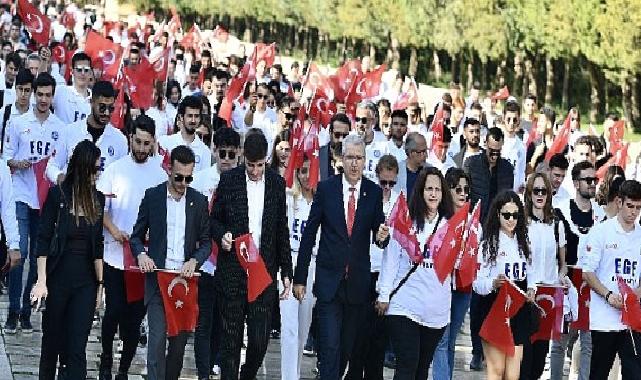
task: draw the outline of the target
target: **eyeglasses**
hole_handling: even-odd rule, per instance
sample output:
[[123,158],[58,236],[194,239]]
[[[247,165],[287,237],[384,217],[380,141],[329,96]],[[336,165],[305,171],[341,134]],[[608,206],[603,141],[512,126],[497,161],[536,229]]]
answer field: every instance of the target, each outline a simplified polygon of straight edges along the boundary
[[419,155],[426,154],[427,150],[425,149],[421,150],[412,150],[412,152],[419,154]]
[[499,157],[501,154],[501,150],[499,150],[488,148],[488,152],[489,156],[494,157]]
[[344,133],[338,132],[333,132],[334,139],[342,139],[349,135],[349,133],[348,132]]
[[517,220],[520,213],[516,212],[511,213],[507,212],[500,212],[501,216],[507,221],[511,219]]
[[218,150],[218,154],[220,159],[227,159],[232,160],[236,158],[236,152],[233,150],[224,150],[220,149],[222,150]]
[[265,94],[263,94],[257,93],[256,96],[258,99],[267,99],[269,95]]
[[364,117],[358,118],[360,117],[355,117],[355,122],[358,123],[362,123],[364,124],[368,122],[368,117]]
[[391,181],[383,180],[379,180],[379,183],[382,188],[388,187],[392,188],[396,185],[397,181],[395,181],[389,180]]
[[543,196],[547,195],[547,189],[545,188],[533,188],[532,191],[533,194],[537,196]]
[[457,195],[464,194],[469,194],[470,190],[470,187],[468,186],[458,186],[453,188]]
[[96,174],[101,170],[101,166],[94,166],[92,169],[92,174]]
[[348,156],[344,156],[344,160],[354,162],[364,160],[364,156],[360,155],[354,156],[356,155],[346,155]]
[[100,113],[104,113],[108,110],[110,114],[114,112],[115,108],[115,106],[113,105],[99,104],[99,111]]
[[91,68],[89,67],[77,67],[73,69],[78,73],[86,73],[84,74],[91,72]]
[[596,184],[598,180],[596,177],[585,177],[583,178],[579,178],[579,181],[584,181],[588,185]]
[[184,182],[185,182],[188,184],[190,184],[193,180],[193,176],[189,175],[187,176],[180,174],[175,174],[173,178],[174,178],[174,181],[179,183]]

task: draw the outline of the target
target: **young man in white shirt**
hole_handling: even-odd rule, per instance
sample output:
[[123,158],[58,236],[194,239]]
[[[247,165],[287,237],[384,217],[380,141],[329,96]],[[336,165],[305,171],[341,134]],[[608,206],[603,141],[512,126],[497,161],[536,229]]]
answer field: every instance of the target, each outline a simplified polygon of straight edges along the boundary
[[72,59],[73,86],[61,86],[54,97],[53,105],[55,114],[66,124],[73,123],[86,118],[91,111],[90,100],[91,93],[88,88],[92,74],[91,59],[86,53],[81,52],[75,54]]
[[155,148],[155,126],[153,120],[144,114],[134,120],[131,138],[131,154],[125,156],[110,165],[100,177],[96,187],[106,196],[104,219],[104,262],[105,314],[102,321],[101,332],[102,353],[99,369],[99,379],[110,379],[113,360],[113,341],[119,326],[119,336],[123,343],[122,355],[120,360],[117,379],[126,377],[132,360],[135,354],[140,334],[140,327],[145,314],[144,300],[128,303],[124,275],[124,267],[123,244],[127,244],[135,223],[138,209],[146,190],[162,183],[166,180],[166,174],[161,167],[157,157],[152,156]]
[[405,138],[408,128],[408,116],[405,110],[394,110],[391,114],[390,118],[391,122],[390,127],[391,134],[390,135],[390,139],[388,143],[388,153],[394,155],[398,163],[407,159],[407,156],[404,149]]
[[366,145],[365,150],[365,161],[364,176],[372,181],[376,181],[376,175],[375,171],[377,163],[382,156],[388,153],[388,141],[381,131],[374,131],[374,126],[377,124],[376,107],[373,103],[361,103],[357,105],[354,128],[356,132],[364,141]]
[[444,177],[449,168],[456,167],[455,163],[448,153],[452,138],[451,130],[446,126],[444,126],[442,139],[439,141],[434,141],[434,144],[429,151],[426,163],[429,166],[437,167]]
[[[19,313],[21,328],[24,333],[32,332],[30,298],[31,288],[36,279],[36,244],[40,218],[40,206],[38,198],[36,177],[32,168],[32,164],[51,156],[55,151],[57,144],[64,138],[67,128],[57,117],[50,112],[50,108],[55,92],[55,80],[47,73],[40,73],[33,85],[36,102],[33,112],[28,112],[12,120],[9,129],[9,144],[5,148],[5,155],[9,167],[14,171],[13,176],[14,194],[20,237],[20,248],[22,259],[22,264],[15,267],[9,274],[9,288],[10,300],[9,313],[5,329],[5,333],[15,333]],[[22,290],[22,273],[24,262],[29,256],[30,266],[29,273],[23,294],[22,307],[20,305],[20,294]]]
[[521,194],[525,187],[526,175],[526,151],[525,146],[521,139],[517,135],[520,128],[520,106],[515,102],[507,102],[503,111],[503,117],[505,124],[505,135],[504,144],[502,149],[501,156],[510,162],[514,168],[514,191]]
[[168,154],[176,147],[180,145],[184,145],[192,149],[194,153],[196,162],[195,163],[194,172],[198,172],[211,166],[211,153],[208,147],[195,134],[200,122],[203,105],[199,97],[195,96],[186,96],[182,101],[178,107],[177,124],[179,122],[180,130],[177,134],[163,136],[158,139],[159,150],[161,147]]
[[4,155],[5,148],[8,144],[9,128],[11,120],[14,119],[30,110],[31,98],[33,91],[32,85],[35,77],[27,69],[21,69],[15,79],[15,91],[17,95],[13,103],[5,103],[2,114],[2,123],[0,137],[0,155]]
[[106,167],[127,154],[128,150],[127,140],[123,133],[110,124],[110,119],[113,112],[116,94],[113,85],[106,81],[99,81],[94,85],[91,103],[91,112],[88,118],[79,120],[69,126],[67,133],[58,145],[55,156],[47,164],[47,176],[53,183],[61,183],[66,172],[68,162],[71,158],[75,146],[83,140],[93,141],[101,151],[100,164],[100,171],[104,171]]
[[569,166],[569,162],[562,153],[557,153],[551,157],[548,166],[548,171],[547,175],[551,185],[553,194],[552,205],[555,209],[562,203],[569,199],[570,195],[565,188],[561,186],[566,176]]
[[246,129],[257,128],[261,130],[267,139],[268,145],[267,157],[271,157],[273,146],[273,142],[275,138],[275,127],[278,123],[278,117],[276,112],[267,106],[267,101],[271,92],[269,88],[266,84],[260,84],[257,88],[255,97],[250,95],[249,102],[249,108],[245,114],[244,121]]
[[607,379],[616,355],[621,359],[622,379],[637,379],[641,373],[641,357],[638,350],[641,345],[641,335],[621,322],[622,314],[626,300],[619,290],[617,282],[620,276],[639,297],[641,293],[640,279],[641,261],[641,252],[639,248],[641,241],[641,228],[637,224],[641,208],[641,184],[636,181],[626,181],[620,186],[618,203],[619,211],[616,217],[605,221],[593,228],[588,237],[584,253],[582,257],[585,281],[590,285],[591,291],[590,314],[590,327],[592,338],[592,357],[590,367],[590,379]]

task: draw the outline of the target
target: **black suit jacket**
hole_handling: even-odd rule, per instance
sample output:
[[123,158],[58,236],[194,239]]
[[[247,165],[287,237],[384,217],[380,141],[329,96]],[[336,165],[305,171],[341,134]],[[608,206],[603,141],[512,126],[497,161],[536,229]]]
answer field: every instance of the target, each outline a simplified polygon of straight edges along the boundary
[[[281,277],[292,277],[292,261],[289,238],[285,194],[285,182],[279,175],[270,168],[265,168],[265,189],[259,252],[275,284],[277,272],[281,270]],[[248,203],[246,177],[246,167],[243,165],[222,174],[216,193],[217,197],[212,208],[210,222],[212,238],[221,246],[222,237],[226,232],[230,232],[234,238],[249,232]],[[216,287],[231,295],[246,294],[247,290],[246,279],[246,272],[241,267],[233,248],[231,252],[221,252],[218,257],[216,275]]]
[[316,273],[314,287],[314,294],[320,301],[329,302],[335,297],[341,281],[344,279],[347,293],[347,301],[351,303],[366,303],[370,298],[371,275],[370,270],[370,245],[385,217],[383,212],[382,191],[379,186],[364,177],[362,179],[351,237],[348,236],[343,197],[342,175],[337,175],[319,183],[305,228],[301,239],[294,279],[295,284],[306,285],[312,250],[315,244],[318,228],[322,227],[316,263]]
[[[167,211],[167,181],[157,186],[147,190],[140,204],[137,219],[130,240],[130,244],[133,255],[137,256],[144,252],[144,243],[148,232],[149,236],[148,254],[158,268],[165,268],[165,263],[167,252],[167,223],[166,219]],[[184,254],[184,260],[196,259],[199,268],[208,257],[211,250],[211,244],[209,232],[208,205],[207,198],[194,189],[187,188],[185,209],[186,216],[185,223]]]

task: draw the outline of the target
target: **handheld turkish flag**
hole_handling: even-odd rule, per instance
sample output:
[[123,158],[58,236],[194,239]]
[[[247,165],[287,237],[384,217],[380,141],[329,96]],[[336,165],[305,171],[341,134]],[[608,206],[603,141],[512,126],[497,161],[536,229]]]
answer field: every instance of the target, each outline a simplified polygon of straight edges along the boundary
[[116,128],[123,131],[124,125],[124,117],[126,109],[124,102],[124,89],[122,89],[122,86],[116,86],[119,88],[117,97],[114,103],[114,110],[111,116],[111,124]]
[[[430,247],[430,251],[432,255],[434,271],[442,284],[453,271],[457,259],[461,250],[462,241],[469,212],[469,202],[466,202],[464,206],[459,209],[447,222],[444,226],[438,229],[446,228],[444,235],[441,235],[437,229],[437,234],[431,235],[435,238],[430,237],[431,242]],[[444,237],[439,241],[440,236]]]
[[404,92],[398,96],[392,108],[394,110],[401,109],[405,109],[412,103],[416,103],[419,101],[418,94],[418,90],[414,79],[412,79],[406,92]]
[[182,38],[180,45],[187,49],[193,48],[198,57],[200,53],[200,43],[202,40],[201,33],[200,29],[197,24],[193,24],[188,33]]
[[580,268],[573,266],[567,266],[571,272],[570,278],[574,286],[578,292],[578,319],[571,323],[571,327],[578,330],[586,331],[590,331],[590,316],[589,307],[591,296],[590,288],[586,281],[583,278],[582,271]]
[[306,137],[305,142],[304,151],[310,162],[309,171],[308,184],[312,190],[316,188],[320,178],[320,165],[319,154],[320,148],[318,134],[318,129],[316,126],[311,128]]
[[53,60],[59,64],[61,64],[65,63],[66,57],[66,51],[65,47],[61,44],[57,44],[52,50],[52,56]]
[[417,264],[423,262],[423,255],[421,254],[421,250],[409,213],[407,202],[403,192],[401,192],[398,197],[393,207],[389,217],[386,223],[389,227],[393,229],[392,237],[405,251],[408,255],[411,261]]
[[303,135],[304,131],[305,115],[306,115],[304,107],[300,107],[297,119],[294,122],[290,136],[290,142],[291,151],[284,175],[287,187],[290,188],[293,186],[294,174],[295,170],[301,166],[302,166],[304,159],[304,146],[305,138]]
[[335,102],[331,101],[329,97],[321,90],[323,89],[318,89],[315,93],[310,106],[310,118],[316,121],[321,124],[325,128],[329,124],[334,114],[336,114],[337,110]]
[[195,332],[198,315],[198,288],[197,277],[185,278],[177,274],[160,271],[157,274],[158,285],[162,295],[166,322],[167,334],[170,338],[176,336],[181,332]]
[[235,249],[237,257],[242,268],[246,270],[247,274],[247,298],[249,302],[254,302],[273,281],[267,270],[264,262],[259,252],[254,243],[251,233],[235,237]]
[[99,66],[101,65],[103,69],[103,77],[108,80],[116,78],[121,64],[123,54],[123,50],[122,46],[116,44],[92,30],[90,30],[87,35],[86,40],[85,53],[91,57],[93,62]]
[[552,144],[548,150],[544,158],[545,162],[549,162],[552,156],[558,153],[562,153],[564,151],[568,144],[571,133],[571,128],[570,123],[571,121],[569,112],[562,126],[555,137]]
[[75,16],[73,12],[64,12],[62,18],[62,23],[68,31],[69,30],[73,30],[76,24],[76,21]]
[[530,337],[531,343],[540,340],[560,340],[563,321],[563,311],[564,289],[562,286],[548,285],[538,285],[535,300],[542,312],[539,317],[539,330]]
[[69,50],[65,52],[65,56],[64,67],[65,65],[64,73],[64,77],[67,82],[71,79],[72,59],[76,52],[76,50]]
[[36,179],[36,184],[40,211],[41,213],[47,197],[49,190],[54,184],[47,178],[45,173],[46,167],[50,157],[47,157],[32,164],[33,171]]
[[532,143],[538,139],[540,135],[540,134],[537,129],[538,119],[534,118],[531,124],[530,130],[527,137],[525,144],[526,148]]
[[355,104],[362,100],[375,97],[379,95],[382,78],[383,73],[386,71],[386,65],[384,64],[375,69],[362,75],[353,85],[352,89],[349,93],[347,102]]
[[434,151],[437,145],[438,144],[443,142],[444,128],[444,120],[443,109],[442,105],[439,105],[432,121],[430,129],[432,133],[432,140],[430,146],[430,150]]
[[170,173],[171,157],[170,159],[171,152],[170,152],[159,145],[158,148],[159,154],[162,158],[162,162],[161,165],[164,170],[169,174]]
[[162,50],[158,50],[154,51],[154,54],[149,56],[149,62],[153,65],[153,69],[155,73],[155,79],[163,82],[166,80],[170,58],[170,49],[169,47]]
[[276,54],[276,44],[274,43],[269,44],[261,43],[256,43],[255,55],[255,59],[256,63],[263,61],[265,62],[265,67],[268,68],[273,66]]
[[308,88],[313,92],[314,92],[320,89],[331,99],[335,98],[334,97],[334,87],[332,83],[327,76],[323,74],[313,61],[309,66],[303,85],[304,87]]
[[625,281],[621,276],[617,276],[617,280],[619,291],[623,299],[623,307],[622,311],[621,322],[633,330],[641,333],[641,305],[638,297],[630,286]]
[[628,149],[629,143],[623,143],[621,147],[615,151],[613,156],[609,158],[607,162],[598,169],[596,173],[596,178],[603,179],[609,167],[614,166],[618,166],[625,170],[627,164],[628,154]]
[[614,125],[610,128],[609,135],[610,149],[610,153],[614,154],[617,148],[621,146],[623,139],[625,131],[625,120],[619,120],[614,123]]
[[344,102],[346,96],[350,91],[357,80],[363,75],[362,70],[362,62],[358,59],[354,59],[344,63],[336,72],[330,79],[334,83],[335,97],[339,102]]
[[31,36],[37,43],[47,46],[49,42],[50,37],[51,23],[48,17],[44,16],[38,9],[27,0],[18,0],[18,8],[17,12]]
[[478,267],[478,262],[477,257],[480,239],[481,239],[480,216],[480,209],[481,201],[478,201],[472,213],[471,219],[467,226],[467,236],[459,264],[457,280],[458,278],[457,288],[464,288],[470,286],[476,278]]
[[139,64],[132,66],[128,66],[123,69],[124,76],[128,85],[130,99],[134,108],[147,109],[153,105],[154,101],[153,96],[155,75],[151,75],[149,74],[155,72],[153,66],[145,57],[141,57]]
[[169,30],[171,35],[175,34],[178,30],[182,28],[180,17],[177,11],[175,6],[171,6],[173,7],[170,7],[170,12],[172,16],[168,24]]
[[512,282],[507,279],[503,284],[491,308],[482,325],[479,336],[502,351],[507,355],[511,357],[515,355],[515,349],[513,336],[510,323],[510,319],[515,316],[526,301],[526,295]]
[[130,303],[136,302],[144,299],[144,286],[145,274],[141,272],[137,265],[134,257],[132,253],[129,241],[125,241],[123,244],[123,254],[124,276],[126,291],[127,302]]
[[509,98],[510,94],[509,90],[507,86],[504,86],[504,87],[500,89],[494,94],[491,97],[492,100],[505,100]]

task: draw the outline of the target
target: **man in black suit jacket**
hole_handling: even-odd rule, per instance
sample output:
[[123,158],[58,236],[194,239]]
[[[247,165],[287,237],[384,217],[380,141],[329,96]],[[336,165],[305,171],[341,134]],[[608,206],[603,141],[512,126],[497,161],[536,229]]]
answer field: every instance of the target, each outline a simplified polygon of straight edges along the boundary
[[337,380],[341,377],[353,349],[361,320],[365,315],[367,303],[370,299],[371,274],[370,267],[370,243],[374,234],[377,246],[384,248],[389,240],[389,229],[384,225],[385,217],[383,212],[382,193],[380,187],[363,176],[365,161],[365,144],[361,137],[349,134],[343,142],[342,155],[345,173],[321,182],[318,187],[306,226],[301,239],[294,281],[294,296],[300,300],[304,298],[310,260],[318,229],[322,227],[317,259],[315,281],[313,292],[317,298],[316,309],[318,314],[320,379]]
[[[226,380],[238,378],[244,327],[246,321],[248,339],[246,359],[240,374],[240,379],[254,379],[263,361],[267,348],[274,304],[278,298],[276,280],[279,269],[284,287],[283,297],[289,293],[292,266],[286,208],[284,179],[275,172],[266,168],[267,142],[265,136],[256,128],[248,132],[244,144],[245,164],[222,174],[217,191],[217,197],[211,211],[211,236],[221,247],[214,279],[217,292],[218,305],[221,313],[223,330],[220,353],[221,378]],[[273,281],[254,302],[249,303],[247,299],[247,273],[241,266],[233,249],[233,239],[250,232]]]
[[[212,250],[209,232],[208,205],[207,197],[188,187],[191,182],[195,159],[193,151],[185,146],[178,146],[171,153],[171,167],[168,181],[156,187],[147,190],[140,205],[137,219],[130,240],[132,252],[137,258],[140,269],[147,274],[145,281],[145,304],[147,308],[149,327],[149,336],[147,354],[148,379],[152,380],[179,379],[188,333],[182,333],[175,337],[169,338],[169,347],[166,355],[166,323],[162,298],[154,269],[169,269],[180,270],[183,277],[191,277],[207,258]],[[148,251],[143,247],[148,233]]]

